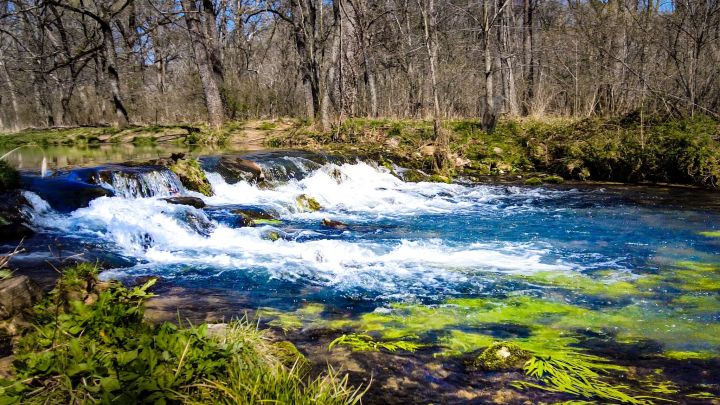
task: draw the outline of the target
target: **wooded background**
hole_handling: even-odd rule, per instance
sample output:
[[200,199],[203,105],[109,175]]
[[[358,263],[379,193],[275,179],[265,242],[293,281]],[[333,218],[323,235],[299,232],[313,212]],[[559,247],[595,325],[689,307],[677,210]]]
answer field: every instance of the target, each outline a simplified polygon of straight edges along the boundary
[[687,0],[664,2],[649,0],[283,0],[0,0],[0,127],[12,130],[32,126],[155,124],[204,121],[219,126],[224,120],[282,116],[307,117],[324,129],[347,117],[439,118],[456,117],[481,117],[485,126],[492,127],[499,116],[611,116],[652,114],[676,117],[703,114],[717,118],[720,107],[720,0]]

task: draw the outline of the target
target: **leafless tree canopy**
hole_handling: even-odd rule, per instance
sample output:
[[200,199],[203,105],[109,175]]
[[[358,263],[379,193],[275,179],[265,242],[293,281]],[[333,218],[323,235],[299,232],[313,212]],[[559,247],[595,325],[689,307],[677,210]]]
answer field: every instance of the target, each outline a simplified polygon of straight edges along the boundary
[[0,128],[11,129],[33,126],[163,123],[206,121],[219,126],[224,120],[280,116],[308,117],[325,128],[343,118],[359,116],[378,117],[481,117],[488,127],[501,115],[613,116],[639,113],[681,116],[704,114],[717,117],[720,106],[720,2],[716,0],[681,0],[662,3],[649,0],[93,0],[0,0]]

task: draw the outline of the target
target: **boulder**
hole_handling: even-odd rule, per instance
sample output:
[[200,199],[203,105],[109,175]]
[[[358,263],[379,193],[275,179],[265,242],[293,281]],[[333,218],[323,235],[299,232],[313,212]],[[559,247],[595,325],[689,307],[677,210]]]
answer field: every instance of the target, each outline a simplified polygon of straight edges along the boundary
[[296,204],[299,210],[303,212],[313,212],[321,210],[322,206],[317,202],[317,200],[304,194],[301,194],[296,199]]
[[529,352],[524,350],[514,343],[506,342],[499,342],[493,344],[484,350],[471,364],[472,368],[488,371],[501,371],[518,370],[522,369],[525,364],[533,355]]
[[215,169],[223,178],[230,182],[245,181],[256,183],[261,182],[265,180],[265,174],[261,166],[252,161],[238,157],[228,156],[223,156],[219,161],[217,166]]
[[183,196],[176,196],[178,197],[173,197],[162,199],[171,204],[180,205],[184,205],[191,206],[198,209],[202,209],[206,207],[205,203],[202,199],[197,197]]
[[212,196],[213,194],[212,188],[203,171],[199,163],[196,159],[187,159],[183,160],[179,160],[167,167],[178,176],[183,185],[186,189],[198,192],[206,196]]
[[266,212],[258,210],[242,209],[237,209],[231,212],[240,217],[239,222],[239,226],[248,226],[250,227],[258,225],[279,225],[283,222],[270,214]]
[[0,192],[8,190],[13,190],[18,188],[20,184],[20,177],[18,172],[3,160],[0,160]]
[[0,242],[16,242],[22,239],[33,235],[34,233],[25,223],[25,219],[22,212],[22,208],[30,205],[23,195],[19,191],[16,190],[0,193]]
[[347,225],[339,221],[333,220],[326,218],[325,217],[322,221],[322,226],[330,228],[342,230],[347,229]]
[[0,318],[5,320],[22,314],[33,307],[33,306],[42,296],[42,291],[39,286],[26,276],[17,276],[4,280],[0,281]]

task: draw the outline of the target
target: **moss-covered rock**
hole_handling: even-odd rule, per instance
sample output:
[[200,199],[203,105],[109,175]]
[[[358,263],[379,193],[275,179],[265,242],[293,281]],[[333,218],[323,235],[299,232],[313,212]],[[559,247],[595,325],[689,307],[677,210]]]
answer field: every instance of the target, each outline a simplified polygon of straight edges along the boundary
[[282,238],[279,232],[275,231],[270,231],[264,234],[265,239],[272,241],[274,242]]
[[240,217],[238,222],[243,226],[271,225],[279,225],[283,222],[269,213],[263,211],[246,209],[238,209],[231,212]]
[[493,344],[484,350],[471,364],[472,368],[481,370],[492,371],[502,371],[522,369],[524,365],[532,356],[531,352],[521,349],[518,345],[508,342],[499,342]]
[[182,159],[170,165],[169,169],[175,173],[180,179],[183,185],[186,189],[198,192],[206,196],[212,196],[213,194],[212,188],[203,171],[199,163],[196,159]]
[[543,182],[540,178],[536,177],[533,177],[526,179],[524,182],[525,185],[530,186],[538,186],[543,184]]
[[4,191],[17,189],[19,187],[20,179],[19,173],[17,171],[4,161],[0,160],[0,192]]
[[313,212],[318,211],[322,209],[322,207],[316,199],[312,197],[303,194],[296,197],[296,205],[300,211],[309,212]]
[[309,361],[297,348],[294,344],[288,341],[280,341],[272,344],[273,355],[285,366],[289,368],[294,368],[299,371],[301,375],[305,375],[310,371],[311,365]]
[[553,175],[542,178],[542,182],[544,183],[551,184],[561,184],[565,181],[562,177]]
[[407,182],[423,182],[429,180],[429,176],[418,170],[413,169],[409,169],[402,173],[403,180]]

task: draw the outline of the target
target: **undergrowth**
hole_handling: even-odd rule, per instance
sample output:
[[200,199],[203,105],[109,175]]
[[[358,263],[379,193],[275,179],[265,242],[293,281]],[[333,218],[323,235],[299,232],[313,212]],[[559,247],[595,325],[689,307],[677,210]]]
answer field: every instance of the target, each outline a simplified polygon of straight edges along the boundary
[[66,271],[51,294],[35,310],[35,328],[23,337],[15,348],[14,380],[0,380],[0,404],[95,403],[225,403],[350,404],[359,402],[362,392],[348,385],[347,377],[342,378],[332,370],[314,379],[307,377],[304,367],[296,367],[300,362],[299,353],[292,362],[287,362],[287,349],[280,352],[254,324],[245,320],[234,321],[218,331],[205,325],[178,326],[171,323],[154,326],[143,321],[145,301],[154,295],[148,291],[154,279],[140,287],[126,288],[116,283],[102,283],[97,280],[97,269],[88,265],[80,265]]

